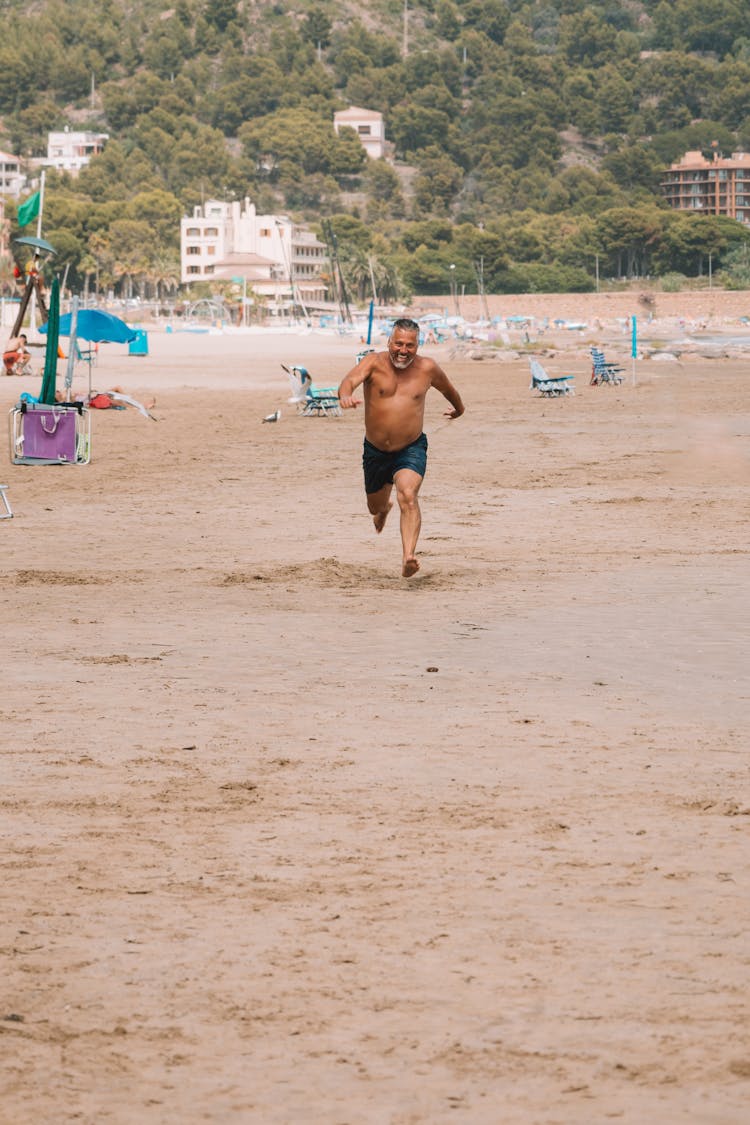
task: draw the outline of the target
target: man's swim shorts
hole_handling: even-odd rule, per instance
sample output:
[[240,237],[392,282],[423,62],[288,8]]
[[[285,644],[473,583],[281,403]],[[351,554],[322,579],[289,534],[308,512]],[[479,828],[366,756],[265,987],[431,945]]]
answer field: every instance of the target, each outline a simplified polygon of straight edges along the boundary
[[367,494],[375,493],[385,485],[393,482],[395,473],[402,469],[410,469],[424,477],[426,469],[428,442],[427,436],[423,433],[416,440],[400,450],[383,452],[365,438],[364,442],[363,459],[365,490]]

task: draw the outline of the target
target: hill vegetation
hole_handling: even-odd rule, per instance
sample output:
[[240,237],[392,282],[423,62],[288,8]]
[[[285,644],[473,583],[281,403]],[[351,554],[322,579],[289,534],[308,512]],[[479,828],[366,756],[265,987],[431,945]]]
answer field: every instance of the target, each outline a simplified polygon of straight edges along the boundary
[[[109,132],[107,148],[77,176],[47,172],[44,234],[56,244],[69,285],[174,290],[178,281],[179,219],[205,198],[252,198],[259,211],[285,211],[312,224],[330,218],[353,290],[368,296],[373,271],[381,298],[447,290],[450,266],[457,284],[475,290],[479,271],[489,292],[592,289],[596,280],[665,276],[671,285],[712,272],[730,286],[750,283],[746,228],[732,220],[670,211],[658,186],[663,168],[688,149],[731,151],[750,147],[750,2],[744,0],[510,0],[367,0],[359,4],[329,0],[178,0],[170,9],[152,0],[54,0],[30,4],[6,0],[0,15],[0,53],[7,78],[0,90],[3,146],[25,158],[45,156],[47,131],[67,126]],[[384,112],[392,159],[368,161],[353,131],[333,132],[333,112],[353,104]]]

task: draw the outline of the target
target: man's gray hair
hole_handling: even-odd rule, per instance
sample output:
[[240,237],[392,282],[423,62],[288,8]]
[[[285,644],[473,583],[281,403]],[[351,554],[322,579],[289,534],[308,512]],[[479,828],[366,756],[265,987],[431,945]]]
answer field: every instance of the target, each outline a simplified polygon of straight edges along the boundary
[[419,326],[417,322],[410,318],[400,318],[394,321],[392,332],[398,329],[415,332],[419,333]]

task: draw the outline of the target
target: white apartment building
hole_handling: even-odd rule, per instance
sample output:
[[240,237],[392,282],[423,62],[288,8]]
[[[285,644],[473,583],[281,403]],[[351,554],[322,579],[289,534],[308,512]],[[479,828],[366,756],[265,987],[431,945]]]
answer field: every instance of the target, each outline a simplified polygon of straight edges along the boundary
[[76,174],[90,161],[92,157],[101,153],[108,138],[108,134],[79,131],[72,131],[67,127],[62,131],[48,133],[47,159],[41,162],[45,166]]
[[357,107],[350,107],[345,110],[334,113],[334,130],[338,133],[341,127],[348,126],[356,132],[369,157],[376,159],[383,157],[385,152],[385,137],[383,117],[382,113]]
[[181,219],[181,282],[186,283],[199,281],[242,279],[257,295],[266,299],[272,312],[288,311],[293,305],[320,305],[326,301],[326,288],[321,276],[326,264],[326,248],[313,234],[284,215],[258,215],[254,206],[247,197],[242,203],[211,200],[195,208],[192,216]]
[[4,152],[0,152],[0,194],[16,198],[24,188],[26,181],[26,177],[21,171],[19,158]]

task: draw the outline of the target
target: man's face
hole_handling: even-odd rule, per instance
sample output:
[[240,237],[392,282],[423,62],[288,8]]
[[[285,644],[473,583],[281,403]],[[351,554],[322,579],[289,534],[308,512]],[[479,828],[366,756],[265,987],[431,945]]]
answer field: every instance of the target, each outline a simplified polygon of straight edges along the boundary
[[403,329],[396,329],[388,340],[388,349],[391,361],[395,368],[401,370],[406,369],[413,361],[417,354],[418,342],[418,332]]

